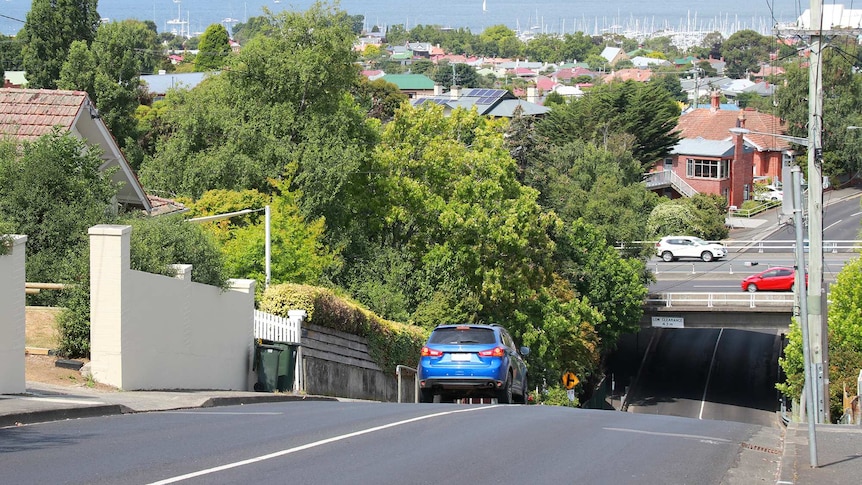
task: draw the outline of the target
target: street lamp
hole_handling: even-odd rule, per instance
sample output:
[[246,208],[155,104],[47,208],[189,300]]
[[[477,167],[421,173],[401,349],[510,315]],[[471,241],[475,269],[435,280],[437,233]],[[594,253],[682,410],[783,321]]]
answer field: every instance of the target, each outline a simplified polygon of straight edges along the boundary
[[270,222],[271,214],[269,204],[263,208],[255,209],[245,209],[233,212],[187,219],[186,222],[208,222],[226,219],[238,216],[261,211],[265,211],[265,288],[268,288],[271,277],[271,239]]

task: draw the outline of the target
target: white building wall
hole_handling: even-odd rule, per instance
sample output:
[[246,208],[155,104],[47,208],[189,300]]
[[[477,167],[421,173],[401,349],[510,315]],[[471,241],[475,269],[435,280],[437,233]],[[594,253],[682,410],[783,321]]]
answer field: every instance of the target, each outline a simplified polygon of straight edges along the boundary
[[190,281],[193,268],[188,265],[178,266],[178,276],[173,278],[131,270],[129,264],[131,227],[101,225],[90,228],[91,255],[91,368],[95,380],[126,390],[157,389],[217,389],[248,390],[253,341],[254,280],[232,280],[230,289],[223,291],[219,288]]
[[5,255],[0,256],[0,394],[17,394],[24,393],[26,388],[25,378],[25,252],[26,236],[13,236],[11,251]]

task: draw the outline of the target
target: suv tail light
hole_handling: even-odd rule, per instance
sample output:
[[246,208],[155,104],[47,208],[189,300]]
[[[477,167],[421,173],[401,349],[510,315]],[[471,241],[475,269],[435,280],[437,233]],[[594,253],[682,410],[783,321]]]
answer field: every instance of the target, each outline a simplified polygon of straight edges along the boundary
[[426,346],[425,346],[421,349],[420,356],[423,357],[439,357],[443,355],[443,352],[439,350],[433,349],[431,349]]
[[489,350],[479,351],[479,355],[483,357],[505,357],[505,350],[501,347],[496,347]]

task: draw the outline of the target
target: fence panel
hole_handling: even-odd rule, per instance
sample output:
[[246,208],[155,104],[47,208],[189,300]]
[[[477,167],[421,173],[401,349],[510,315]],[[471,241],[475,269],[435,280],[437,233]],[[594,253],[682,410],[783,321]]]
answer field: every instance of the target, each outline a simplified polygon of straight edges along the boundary
[[288,319],[257,310],[254,310],[254,337],[264,339],[283,342],[299,343],[301,334],[301,321]]

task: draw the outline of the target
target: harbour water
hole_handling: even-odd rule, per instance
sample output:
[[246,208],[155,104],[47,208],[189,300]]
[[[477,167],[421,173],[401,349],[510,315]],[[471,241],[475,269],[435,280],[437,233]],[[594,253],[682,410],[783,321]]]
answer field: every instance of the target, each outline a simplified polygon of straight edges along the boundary
[[[609,32],[619,33],[669,31],[720,31],[726,36],[738,30],[751,29],[769,35],[775,23],[794,21],[808,5],[792,0],[726,0],[722,2],[695,0],[663,0],[648,2],[641,0],[535,0],[437,0],[429,3],[401,0],[342,0],[339,7],[353,15],[365,15],[368,30],[376,24],[384,29],[391,25],[402,24],[409,29],[418,25],[435,25],[454,28],[468,27],[475,35],[492,25],[505,25],[513,30],[552,33],[570,33],[578,31],[593,35]],[[262,14],[264,7],[274,12],[285,10],[303,11],[313,4],[315,0],[101,0],[98,5],[99,15],[108,20],[137,19],[154,21],[160,32],[173,31],[187,35],[199,34],[213,23],[223,23],[230,30],[234,24]],[[0,33],[11,36],[20,30],[33,0],[0,0]]]

